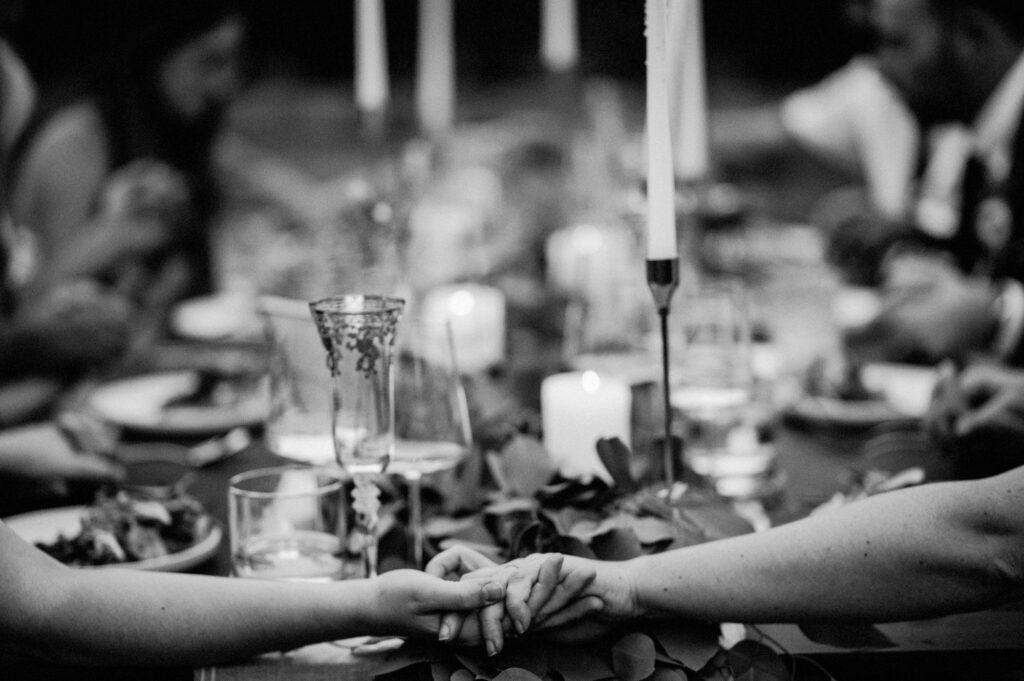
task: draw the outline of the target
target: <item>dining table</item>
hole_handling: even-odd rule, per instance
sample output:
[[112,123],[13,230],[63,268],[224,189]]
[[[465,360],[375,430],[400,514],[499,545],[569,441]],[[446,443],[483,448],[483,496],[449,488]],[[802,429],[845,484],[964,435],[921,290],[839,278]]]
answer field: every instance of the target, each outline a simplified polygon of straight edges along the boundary
[[[988,610],[925,620],[876,624],[870,637],[861,630],[834,625],[815,630],[792,624],[756,624],[756,631],[775,642],[789,657],[804,661],[803,678],[823,678],[805,661],[810,660],[836,679],[924,678],[941,672],[943,678],[1012,679],[1014,670],[1024,669],[1024,603]],[[806,508],[824,501],[841,489],[851,472],[879,466],[878,459],[865,460],[863,450],[871,435],[870,431],[824,429],[806,424],[783,422],[778,431],[776,444],[782,469],[786,473],[785,494],[789,508]],[[197,681],[278,679],[301,681],[316,679],[354,680],[388,673],[387,679],[405,678],[400,671],[406,669],[410,678],[420,678],[414,660],[392,650],[381,653],[354,654],[352,648],[325,643],[293,651],[274,653],[228,665],[190,670],[164,670],[169,678],[193,678]],[[276,455],[259,439],[237,453],[199,469],[189,489],[217,521],[227,523],[227,481],[235,474],[258,468],[295,463]],[[938,454],[910,448],[902,452],[894,451],[885,464],[894,469],[918,464],[939,475],[946,467]],[[225,540],[209,559],[191,571],[201,574],[227,576],[232,572],[229,543]]]
[[[799,679],[895,679],[936,677],[956,679],[1019,679],[1024,666],[1024,602],[988,610],[925,620],[850,627],[834,622],[796,624],[748,623],[731,632],[770,643]],[[919,422],[905,420],[893,428],[809,418],[783,412],[773,423],[772,445],[778,470],[777,487],[770,501],[757,500],[754,514],[769,526],[794,521],[848,489],[851,479],[880,468],[892,474],[914,467],[922,468],[926,480],[940,480],[954,475],[950,462],[922,437]],[[710,240],[717,245],[718,269],[728,269],[738,257],[746,271],[752,261],[773,260],[772,276],[758,279],[752,288],[752,305],[770,325],[770,340],[782,349],[781,362],[815,356],[834,340],[830,304],[838,284],[822,266],[820,249],[809,226],[761,224],[743,232],[720,232]],[[357,644],[328,642],[213,667],[144,670],[148,679],[193,679],[197,681],[284,681],[431,678],[424,662],[433,655],[413,645],[366,651]],[[189,568],[189,572],[231,578],[232,560],[228,537],[228,479],[241,472],[295,463],[271,451],[258,423],[249,430],[250,443],[192,469],[188,491],[225,530],[225,537],[206,561]],[[511,344],[508,371],[487,373],[477,387],[486,390],[495,381],[527,395],[528,406],[535,406],[542,372],[536,363],[549,359],[530,338],[509,331],[509,337],[528,349],[517,354],[516,342]],[[657,422],[650,412],[660,400],[657,379],[634,384],[634,420],[649,431],[634,440],[637,456],[656,456],[650,430]],[[38,664],[28,671],[37,678],[102,679],[137,678],[144,673],[136,669],[87,669]],[[168,441],[167,434],[127,433],[133,442]],[[537,308],[520,317],[534,323],[550,319],[548,310]],[[597,653],[595,648],[580,647],[581,659]],[[176,359],[193,359],[197,354],[188,349]],[[194,439],[183,439],[176,444],[195,445]],[[750,504],[739,514],[750,517]],[[515,321],[515,310],[510,310],[510,324]],[[527,429],[521,421],[511,428]]]
[[[748,623],[739,628],[743,636],[770,643],[798,679],[886,679],[923,678],[934,675],[955,679],[1016,679],[1024,668],[1024,602],[993,609],[925,620],[853,626],[832,622],[796,624]],[[843,492],[857,476],[881,469],[892,475],[917,466],[928,480],[941,480],[957,474],[949,459],[928,443],[917,420],[905,419],[893,424],[838,423],[783,411],[773,423],[773,443],[780,483],[770,499],[757,500],[760,516],[771,525],[794,521]],[[301,681],[317,679],[344,681],[375,678],[417,679],[430,674],[426,661],[438,653],[413,646],[364,649],[358,640],[348,643],[328,642],[213,667],[146,670],[147,678],[192,679],[196,681],[261,680]],[[189,492],[224,529],[228,526],[228,481],[233,475],[255,469],[296,463],[274,453],[264,440],[260,423],[247,430],[247,444],[211,461],[204,461],[190,472]],[[137,678],[138,669],[101,670],[42,665],[33,668],[40,678],[99,679]],[[187,571],[230,578],[232,563],[227,531],[211,557]],[[648,427],[657,420],[639,413],[658,403],[658,381],[641,381],[634,385],[634,418]],[[126,440],[136,443],[173,440],[165,434],[127,432]],[[654,441],[640,437],[635,442],[637,456]],[[783,297],[799,308],[806,302],[788,291]],[[511,377],[498,375],[483,380],[515,382]],[[584,657],[597,651],[583,646],[577,652]],[[176,444],[195,445],[195,439],[179,438]],[[778,308],[771,313],[776,321],[786,316]],[[749,504],[741,515],[749,516]]]

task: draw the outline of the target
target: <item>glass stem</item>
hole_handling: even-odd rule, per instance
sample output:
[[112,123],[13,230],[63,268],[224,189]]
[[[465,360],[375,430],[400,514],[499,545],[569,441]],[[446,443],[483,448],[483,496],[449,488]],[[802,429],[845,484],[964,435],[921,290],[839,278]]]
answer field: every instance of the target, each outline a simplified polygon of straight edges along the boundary
[[363,553],[363,560],[364,574],[367,578],[378,576],[378,538],[377,533],[380,503],[379,499],[380,490],[375,481],[375,476],[368,474],[354,474],[354,480],[355,486],[352,492],[353,502],[353,508],[356,513],[356,520],[364,536]]
[[410,511],[411,548],[409,560],[415,569],[422,569],[424,557],[424,533],[422,513],[422,474],[417,471],[407,471],[404,476],[408,484],[408,500]]

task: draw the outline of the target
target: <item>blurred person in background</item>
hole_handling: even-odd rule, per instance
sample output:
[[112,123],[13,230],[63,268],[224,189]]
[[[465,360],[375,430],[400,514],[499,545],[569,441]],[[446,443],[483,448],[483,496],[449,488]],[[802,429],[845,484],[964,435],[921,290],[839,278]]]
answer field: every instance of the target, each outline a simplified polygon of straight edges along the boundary
[[171,3],[143,0],[103,8],[114,27],[109,34],[120,43],[110,49],[99,72],[86,82],[84,92],[63,91],[60,103],[41,105],[15,149],[9,180],[9,203],[16,222],[30,227],[38,238],[40,263],[31,288],[44,292],[61,283],[86,278],[113,288],[158,322],[168,306],[186,296],[210,291],[212,284],[208,227],[217,206],[218,193],[211,160],[226,108],[239,93],[245,24],[241,13],[228,0],[187,0]]
[[935,443],[953,462],[955,475],[964,478],[975,478],[1001,472],[1024,464],[1024,372],[993,363],[975,363],[958,373],[949,365],[944,366],[924,425]]
[[[1018,133],[1024,108],[1024,5],[1008,0],[872,0],[871,19],[876,41],[874,56],[880,73],[902,98],[922,131],[920,169],[906,216],[895,221],[879,212],[852,212],[841,222],[847,245],[853,245],[845,260],[874,274],[869,279],[880,285],[882,304],[879,316],[847,339],[853,356],[863,361],[877,359],[932,362],[948,357],[964,362],[978,354],[993,355],[1014,365],[1024,361],[1021,339],[1024,315],[1024,137]],[[871,256],[872,262],[856,262]]]
[[[54,287],[31,301],[26,300],[25,289],[38,271],[37,242],[32,231],[12,222],[5,207],[0,213],[0,428],[47,416],[63,387],[88,371],[102,366],[118,358],[126,350],[128,339],[128,308],[120,298],[102,293],[97,287],[82,281]],[[6,161],[16,140],[30,120],[36,104],[36,87],[24,63],[5,41],[0,40],[0,159]],[[7,205],[0,190],[0,206]]]

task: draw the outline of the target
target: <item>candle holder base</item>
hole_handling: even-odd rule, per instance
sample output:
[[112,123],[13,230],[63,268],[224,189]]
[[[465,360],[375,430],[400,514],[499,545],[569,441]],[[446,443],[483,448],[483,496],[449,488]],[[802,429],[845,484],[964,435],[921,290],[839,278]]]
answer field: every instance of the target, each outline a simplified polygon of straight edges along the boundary
[[679,257],[671,259],[647,260],[646,265],[648,286],[652,293],[656,307],[659,311],[668,310],[672,298],[679,284]]
[[669,366],[670,368],[668,320],[671,306],[671,299],[679,283],[679,257],[669,259],[647,260],[647,278],[660,318],[662,346],[662,369],[663,399],[665,426],[663,442],[663,455],[666,486],[671,486],[675,477],[675,458],[672,445],[672,410],[670,399]]

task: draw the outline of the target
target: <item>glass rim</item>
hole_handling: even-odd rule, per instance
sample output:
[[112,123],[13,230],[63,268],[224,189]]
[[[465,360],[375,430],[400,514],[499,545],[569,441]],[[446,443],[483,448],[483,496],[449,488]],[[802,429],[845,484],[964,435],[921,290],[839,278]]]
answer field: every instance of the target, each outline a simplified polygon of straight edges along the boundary
[[[228,479],[228,491],[231,496],[265,499],[275,498],[282,499],[298,498],[334,492],[340,490],[345,482],[342,472],[332,468],[321,466],[285,465],[281,466],[258,468],[236,474]],[[317,476],[324,475],[331,479],[322,482],[317,479],[317,484],[314,488],[293,492],[263,491],[247,489],[238,485],[256,479],[275,475],[280,477],[285,473],[294,471],[311,473]]]
[[406,302],[404,298],[392,296],[373,294],[342,294],[319,299],[309,302],[309,308],[314,312],[333,314],[366,314],[380,312],[397,312],[403,310]]

